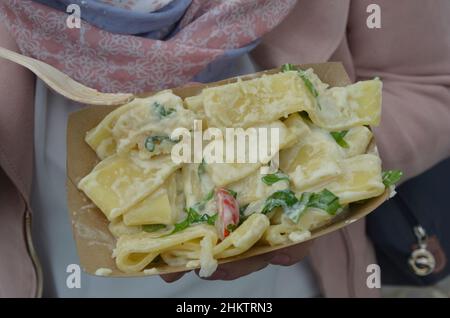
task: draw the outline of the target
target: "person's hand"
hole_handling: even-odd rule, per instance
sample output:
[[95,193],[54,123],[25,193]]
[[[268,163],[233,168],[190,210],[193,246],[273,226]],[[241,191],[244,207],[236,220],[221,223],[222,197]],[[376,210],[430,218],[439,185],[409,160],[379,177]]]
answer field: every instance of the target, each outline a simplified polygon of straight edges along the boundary
[[[289,266],[299,262],[306,256],[310,248],[311,242],[306,242],[272,252],[252,257],[238,261],[223,264],[219,265],[216,271],[209,277],[202,279],[211,280],[233,280],[260,270],[266,267],[270,264],[285,266]],[[161,275],[161,278],[167,282],[173,282],[181,278],[187,272],[178,273]],[[198,270],[196,272],[198,276]]]

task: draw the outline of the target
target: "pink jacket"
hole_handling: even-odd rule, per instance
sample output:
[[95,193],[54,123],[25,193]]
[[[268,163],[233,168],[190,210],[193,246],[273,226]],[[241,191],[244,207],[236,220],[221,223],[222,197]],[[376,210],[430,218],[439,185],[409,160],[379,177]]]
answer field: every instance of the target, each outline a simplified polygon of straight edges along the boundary
[[[375,132],[385,168],[398,168],[405,171],[407,178],[417,175],[450,155],[450,19],[450,2],[446,0],[427,2],[417,0],[375,1],[381,6],[382,29],[368,29],[366,24],[368,0],[349,1],[316,0],[312,1],[299,1],[295,9],[281,25],[268,35],[254,53],[255,60],[266,69],[288,62],[293,63],[322,62],[329,60],[339,60],[344,62],[349,73],[353,79],[380,76],[384,82],[384,94],[382,124]],[[29,199],[32,171],[33,125],[33,77],[23,69],[8,62],[0,60],[0,70],[9,74],[23,73],[19,81],[0,84],[0,296],[16,296],[31,297],[40,295],[42,279],[32,245],[29,225],[31,212]],[[375,262],[373,250],[365,235],[364,222],[357,222],[339,231],[316,240],[311,251],[311,260],[324,296],[345,297],[369,297],[378,295],[378,291],[366,287],[366,266]],[[4,30],[0,24],[0,45],[18,50],[15,44],[5,36]],[[23,92],[14,88],[21,87]]]

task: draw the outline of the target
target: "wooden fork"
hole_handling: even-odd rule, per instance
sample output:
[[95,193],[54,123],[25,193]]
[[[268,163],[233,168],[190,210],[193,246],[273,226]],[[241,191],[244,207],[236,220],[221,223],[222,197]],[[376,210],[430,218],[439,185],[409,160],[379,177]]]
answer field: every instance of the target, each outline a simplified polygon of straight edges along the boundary
[[134,99],[134,95],[121,93],[115,94],[107,93],[103,93],[91,88],[85,86],[77,82],[62,72],[50,65],[40,61],[14,52],[1,47],[0,48],[0,57],[4,58],[10,61],[14,62],[27,68],[54,90],[60,94],[71,100],[85,104],[96,105],[119,105],[124,104]]

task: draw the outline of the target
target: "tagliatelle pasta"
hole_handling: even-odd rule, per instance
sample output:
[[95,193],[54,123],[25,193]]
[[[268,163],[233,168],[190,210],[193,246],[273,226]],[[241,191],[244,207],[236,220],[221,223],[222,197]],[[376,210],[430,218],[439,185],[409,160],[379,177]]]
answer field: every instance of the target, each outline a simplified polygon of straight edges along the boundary
[[270,225],[268,217],[262,214],[254,213],[248,218],[227,237],[215,247],[213,251],[215,256],[219,258],[224,258],[234,256],[243,253],[249,249],[259,240]]
[[[275,246],[304,241],[310,237],[312,231],[328,222],[354,202],[382,195],[386,188],[382,180],[381,161],[376,152],[368,149],[374,137],[368,125],[377,125],[380,119],[382,82],[378,79],[360,82],[344,87],[329,87],[318,78],[311,69],[303,71],[287,67],[283,72],[215,87],[207,87],[197,95],[182,99],[169,89],[146,98],[139,98],[114,110],[86,134],[86,141],[101,160],[77,185],[105,215],[109,222],[109,230],[117,240],[113,255],[119,270],[128,273],[157,271],[163,265],[191,268],[200,267],[200,276],[207,277],[215,271],[219,260],[241,255],[256,245]],[[174,149],[182,149],[177,158],[187,158],[191,161],[174,161],[172,153]],[[177,129],[183,131],[182,137],[176,137],[171,133]],[[229,128],[239,128],[234,135],[226,135]],[[199,141],[195,136],[205,134],[210,136]],[[234,152],[227,158],[230,148]]]
[[[151,233],[142,232],[138,233],[119,237],[114,254],[119,269],[125,272],[131,272],[143,270],[148,265],[160,254],[173,249],[177,249],[181,244],[188,243],[194,240],[207,237],[212,241],[217,241],[217,235],[213,226],[200,224],[193,226],[174,234],[168,235],[156,236]],[[212,246],[205,244],[206,253],[212,254]],[[205,264],[205,266],[215,266],[210,264]],[[202,253],[200,245],[200,254]]]

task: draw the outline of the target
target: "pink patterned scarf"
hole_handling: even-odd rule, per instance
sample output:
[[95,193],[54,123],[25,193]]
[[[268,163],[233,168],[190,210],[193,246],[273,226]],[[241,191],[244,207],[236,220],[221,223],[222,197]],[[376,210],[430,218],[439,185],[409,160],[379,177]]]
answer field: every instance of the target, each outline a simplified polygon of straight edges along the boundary
[[154,40],[135,36],[114,34],[97,28],[83,21],[80,28],[69,29],[66,24],[67,14],[28,0],[2,0],[0,7],[0,16],[24,54],[41,60],[54,66],[85,85],[107,92],[131,92],[135,93],[177,86],[187,83],[208,65],[225,54],[229,50],[241,48],[256,40],[279,24],[296,4],[296,0],[194,0],[180,22],[180,32],[166,41]]

